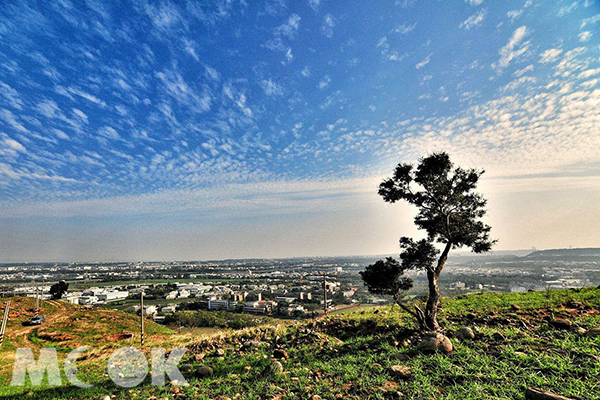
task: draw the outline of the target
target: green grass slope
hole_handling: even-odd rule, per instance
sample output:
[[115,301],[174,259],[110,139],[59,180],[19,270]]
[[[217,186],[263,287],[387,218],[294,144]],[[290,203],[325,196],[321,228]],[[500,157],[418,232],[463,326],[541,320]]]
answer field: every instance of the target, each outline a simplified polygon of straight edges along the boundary
[[[94,388],[85,390],[71,387],[26,389],[27,398],[96,398],[109,394],[112,399],[184,398],[197,399],[516,399],[524,399],[525,389],[531,386],[551,391],[571,398],[600,399],[600,335],[590,334],[600,327],[600,288],[516,294],[482,294],[443,299],[440,320],[455,348],[451,354],[423,354],[418,349],[419,335],[415,333],[413,320],[396,307],[383,307],[324,317],[316,320],[259,327],[207,338],[188,337],[183,341],[172,336],[169,343],[188,346],[184,361],[193,371],[187,375],[189,386],[152,387],[148,380],[140,386],[128,389],[119,388],[110,382],[105,374],[97,374]],[[465,326],[473,328],[477,334],[474,340],[460,340],[453,333]],[[214,371],[211,376],[202,378],[195,376],[194,371],[201,366],[210,366]],[[400,377],[389,368],[394,365],[401,365],[410,369],[409,376]],[[284,350],[288,357],[279,359],[281,370],[274,368],[276,349]],[[16,393],[1,388],[7,399]]]

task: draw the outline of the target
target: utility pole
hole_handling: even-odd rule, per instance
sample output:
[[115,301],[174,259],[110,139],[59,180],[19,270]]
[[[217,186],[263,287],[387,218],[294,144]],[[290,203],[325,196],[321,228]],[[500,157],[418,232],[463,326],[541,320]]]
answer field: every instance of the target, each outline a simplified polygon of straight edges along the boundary
[[142,348],[144,345],[144,304],[143,300],[144,296],[144,292],[142,291],[140,295],[140,308],[141,312],[140,327],[140,344]]
[[36,318],[39,314],[39,299],[38,294],[39,296],[38,286],[36,282],[35,291],[35,308],[34,315]]
[[323,287],[324,299],[324,314],[327,314],[328,310],[327,301],[327,282],[325,272],[324,275]]
[[8,319],[9,310],[10,306],[10,300],[8,300],[6,304],[6,305],[2,321],[0,328],[0,346],[2,345],[4,337],[6,327]]

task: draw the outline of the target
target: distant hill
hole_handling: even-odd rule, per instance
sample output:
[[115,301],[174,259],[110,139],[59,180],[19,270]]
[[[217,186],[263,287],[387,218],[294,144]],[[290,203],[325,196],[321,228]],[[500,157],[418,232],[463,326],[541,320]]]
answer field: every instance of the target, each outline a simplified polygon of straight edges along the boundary
[[553,249],[536,251],[524,256],[529,259],[543,260],[580,261],[600,261],[600,248],[576,248],[572,249]]

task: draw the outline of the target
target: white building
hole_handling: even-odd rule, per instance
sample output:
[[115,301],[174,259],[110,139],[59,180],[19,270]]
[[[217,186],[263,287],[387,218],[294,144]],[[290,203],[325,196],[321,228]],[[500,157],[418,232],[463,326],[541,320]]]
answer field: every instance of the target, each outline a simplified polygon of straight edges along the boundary
[[129,294],[127,291],[111,291],[103,293],[99,293],[95,296],[99,299],[97,300],[107,302],[109,301],[122,300],[127,298]]
[[229,306],[230,304],[228,300],[209,300],[208,305],[208,309],[211,310],[229,310]]

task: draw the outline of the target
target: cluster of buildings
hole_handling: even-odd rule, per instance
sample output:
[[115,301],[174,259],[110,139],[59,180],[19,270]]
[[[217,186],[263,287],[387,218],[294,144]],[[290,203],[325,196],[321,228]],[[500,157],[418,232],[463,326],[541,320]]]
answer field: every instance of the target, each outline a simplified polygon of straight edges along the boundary
[[68,292],[64,295],[63,299],[73,304],[87,305],[102,304],[114,301],[123,300],[129,297],[130,292],[125,290],[119,290],[112,288],[105,288],[94,287],[84,290],[84,291]]

